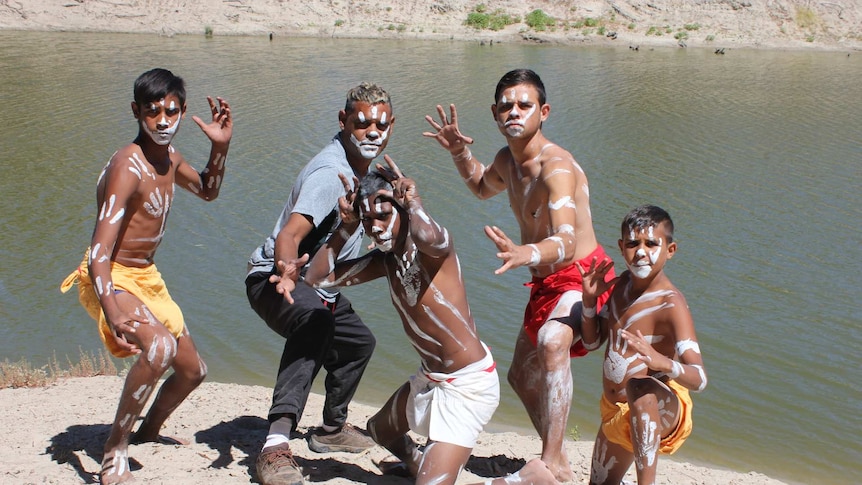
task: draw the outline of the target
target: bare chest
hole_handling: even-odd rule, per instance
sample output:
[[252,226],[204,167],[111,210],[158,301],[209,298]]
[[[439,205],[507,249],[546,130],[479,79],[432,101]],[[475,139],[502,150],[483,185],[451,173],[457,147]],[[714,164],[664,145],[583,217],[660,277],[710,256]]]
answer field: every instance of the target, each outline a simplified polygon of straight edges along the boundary
[[546,186],[540,182],[538,176],[534,176],[530,173],[524,173],[522,167],[513,164],[510,168],[507,183],[507,191],[511,208],[518,219],[524,224],[531,226],[547,219],[547,208],[548,192]]

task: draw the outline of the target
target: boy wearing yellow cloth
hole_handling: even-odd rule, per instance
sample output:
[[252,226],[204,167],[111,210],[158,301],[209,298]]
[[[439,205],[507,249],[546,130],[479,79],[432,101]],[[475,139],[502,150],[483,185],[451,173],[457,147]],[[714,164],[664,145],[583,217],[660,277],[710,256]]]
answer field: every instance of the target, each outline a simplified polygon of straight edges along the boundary
[[[658,453],[674,453],[690,434],[692,427],[690,391],[701,392],[708,383],[691,313],[684,297],[663,271],[665,263],[676,253],[677,243],[673,241],[673,223],[667,211],[654,206],[640,206],[631,211],[623,220],[619,246],[628,269],[618,278],[605,283],[605,276],[613,265],[612,261],[592,261],[589,268],[579,268],[584,280],[582,323],[581,332],[585,348],[595,350],[607,339],[603,371],[602,422],[594,445],[590,484],[619,484],[633,462],[639,484],[654,484],[656,480]],[[609,301],[597,313],[596,300],[611,284],[615,284]]]
[[[195,116],[191,117],[212,143],[208,165],[198,173],[171,144],[186,110],[186,94],[183,80],[165,69],[152,69],[135,80],[132,112],[138,123],[138,138],[114,154],[97,181],[97,218],[90,246],[81,264],[63,283],[61,290],[66,292],[77,280],[81,304],[99,324],[101,338],[112,354],[118,357],[139,355],[127,375],[111,431],[104,447],[100,483],[111,484],[132,480],[128,457],[128,443],[165,441],[157,433],[170,414],[205,378],[206,368],[184,323],[180,309],[172,300],[153,262],[155,253],[162,239],[175,188],[181,187],[208,201],[218,197],[233,126],[230,108],[226,100],[207,97],[213,119],[209,124]],[[137,432],[132,436],[131,431],[156,384],[169,367],[175,371],[164,382]]]

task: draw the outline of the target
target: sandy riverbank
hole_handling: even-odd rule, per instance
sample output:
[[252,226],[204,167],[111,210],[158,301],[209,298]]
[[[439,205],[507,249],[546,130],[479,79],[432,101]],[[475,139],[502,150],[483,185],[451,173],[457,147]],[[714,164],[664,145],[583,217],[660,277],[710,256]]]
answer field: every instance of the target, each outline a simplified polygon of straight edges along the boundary
[[[649,0],[566,0],[562,1],[480,0],[302,0],[0,0],[0,30],[18,30],[155,33],[162,35],[191,34],[204,35],[207,30],[214,35],[256,35],[375,38],[581,44],[599,44],[677,48],[682,43],[690,47],[846,50],[862,50],[862,0],[836,0],[828,2],[777,0],[758,2],[743,0]],[[508,15],[519,21],[500,30],[476,29],[465,24],[469,14],[478,10],[486,14]],[[526,25],[527,14],[538,8],[555,19],[555,26],[539,30]]]
[[[0,389],[0,422],[4,423],[0,439],[0,484],[54,484],[97,483],[103,443],[107,435],[123,381],[120,377],[64,378],[45,388]],[[166,424],[162,433],[191,441],[187,446],[144,444],[131,446],[130,453],[133,474],[144,483],[198,484],[254,483],[254,463],[268,428],[265,418],[270,404],[271,390],[264,387],[204,382],[178,409]],[[377,447],[357,455],[340,453],[319,454],[309,451],[303,435],[320,420],[323,401],[320,395],[312,395],[291,445],[310,482],[336,485],[349,484],[407,484],[408,480],[381,476],[375,464],[390,455],[383,448]],[[539,454],[541,445],[537,437],[508,432],[483,434],[466,469],[457,483],[470,483],[513,472]],[[659,484],[690,485],[780,485],[784,483],[757,473],[741,473],[704,467],[662,458],[659,464]],[[591,441],[567,442],[569,458],[579,484],[588,483]],[[350,409],[350,421],[360,426],[377,410],[373,407],[354,403]]]

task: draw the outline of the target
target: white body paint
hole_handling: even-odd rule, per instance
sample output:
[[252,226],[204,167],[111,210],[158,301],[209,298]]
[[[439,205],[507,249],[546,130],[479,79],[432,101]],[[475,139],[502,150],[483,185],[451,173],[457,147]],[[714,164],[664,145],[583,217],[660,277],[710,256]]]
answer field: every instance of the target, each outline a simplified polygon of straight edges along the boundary
[[657,431],[657,423],[652,422],[648,413],[642,413],[639,419],[632,415],[632,428],[636,437],[635,462],[637,468],[642,471],[646,466],[650,467],[654,466],[660,442],[660,437]]

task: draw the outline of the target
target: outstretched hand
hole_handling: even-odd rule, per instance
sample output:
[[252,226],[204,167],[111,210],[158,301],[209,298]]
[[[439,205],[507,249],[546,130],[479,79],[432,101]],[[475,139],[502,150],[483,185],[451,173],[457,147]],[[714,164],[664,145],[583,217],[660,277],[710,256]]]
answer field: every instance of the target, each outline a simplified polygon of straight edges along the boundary
[[585,268],[578,262],[574,263],[582,278],[582,293],[584,298],[592,300],[596,299],[603,294],[615,284],[619,277],[616,277],[610,281],[605,281],[607,273],[612,269],[614,264],[611,259],[605,259],[599,262],[597,257],[593,257],[589,267]]
[[279,260],[276,262],[277,268],[277,273],[270,276],[269,281],[275,284],[276,292],[283,295],[285,299],[288,303],[293,304],[294,300],[291,293],[295,288],[300,275],[300,269],[308,262],[309,256],[306,252],[302,257],[293,259],[287,261]]
[[447,118],[444,108],[440,105],[436,107],[440,120],[440,124],[429,115],[425,116],[426,121],[430,124],[435,131],[433,132],[423,132],[423,136],[436,139],[439,144],[450,152],[454,156],[463,152],[466,148],[466,146],[473,143],[473,139],[462,134],[458,125],[456,108],[454,104],[450,104],[450,112],[451,118]]
[[499,252],[496,253],[496,257],[503,260],[504,264],[493,273],[500,275],[510,269],[530,264],[533,256],[533,250],[530,246],[519,245],[515,244],[501,229],[496,226],[484,226],[485,235],[494,242]]
[[215,144],[225,144],[229,143],[232,137],[233,122],[230,108],[228,102],[221,97],[217,97],[218,103],[218,107],[212,97],[206,97],[212,113],[212,120],[209,124],[205,123],[202,119],[196,116],[192,116],[193,121],[195,121],[207,137]]
[[393,160],[388,155],[384,155],[384,159],[388,166],[387,168],[379,164],[376,165],[377,170],[389,183],[393,185],[393,199],[400,205],[406,208],[409,203],[419,197],[415,182],[413,179],[405,177]]
[[359,222],[359,214],[356,205],[356,192],[358,189],[359,181],[357,177],[353,175],[353,187],[347,178],[344,174],[340,173],[338,175],[343,185],[346,194],[338,199],[339,216],[343,225],[352,225]]

